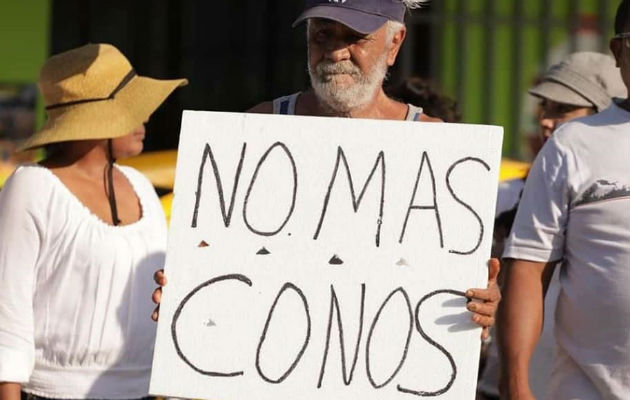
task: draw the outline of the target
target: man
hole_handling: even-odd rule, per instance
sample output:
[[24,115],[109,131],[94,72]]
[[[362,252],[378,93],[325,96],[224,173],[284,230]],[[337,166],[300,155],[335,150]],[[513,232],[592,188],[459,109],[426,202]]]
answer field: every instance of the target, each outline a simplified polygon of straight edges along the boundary
[[547,399],[627,399],[630,392],[630,241],[630,98],[630,0],[623,0],[617,11],[614,36],[610,43],[626,89],[626,98],[600,113],[569,122],[554,132],[539,154],[529,175],[513,228],[503,256],[509,259],[504,290],[504,301],[499,312],[499,341],[504,374],[501,380],[502,397],[513,399],[534,399],[529,386],[528,363],[540,332],[543,319],[543,295],[556,264],[562,260],[561,289],[556,312],[556,348]]
[[307,27],[308,67],[312,88],[307,91],[260,104],[249,111],[253,112],[379,119],[441,121],[423,114],[421,109],[397,101],[387,96],[382,87],[388,68],[394,64],[405,37],[404,15],[408,7],[420,7],[427,0],[347,0],[343,1],[315,0],[306,0],[305,10],[295,22],[294,26],[306,21]]
[[614,61],[610,56],[592,52],[578,52],[570,55],[561,62],[552,66],[543,78],[541,83],[530,89],[528,93],[540,99],[539,123],[542,142],[544,142],[550,138],[554,130],[563,123],[579,117],[587,116],[604,110],[610,106],[611,98],[623,96],[625,90]]
[[[382,86],[388,67],[393,65],[405,37],[404,16],[408,8],[417,8],[428,1],[424,0],[306,0],[305,9],[293,25],[307,21],[308,65],[312,88],[304,93],[297,93],[255,106],[248,112],[360,118],[423,121],[442,121],[424,114],[420,108],[393,100],[384,93]],[[467,307],[473,314],[472,321],[483,327],[482,338],[488,338],[488,328],[494,324],[494,317],[500,298],[500,294],[496,281],[499,270],[499,261],[493,258],[489,263],[488,287],[484,289],[468,289],[466,296],[481,302],[468,302]],[[167,283],[163,271],[159,269],[153,277],[160,287],[154,291],[153,300],[158,305],[161,299],[161,287]],[[158,320],[159,312],[157,307],[151,317]]]
[[[541,145],[551,137],[552,133],[564,123],[577,118],[587,116],[604,110],[610,106],[612,97],[624,97],[625,89],[618,70],[615,65],[615,60],[610,56],[593,52],[578,52],[569,55],[559,63],[552,66],[546,72],[539,83],[527,92],[539,99],[539,108],[538,121]],[[497,218],[507,223],[497,228],[504,231],[502,238],[510,232],[516,208],[525,184],[525,179],[515,179],[500,183],[496,211]],[[502,217],[503,213],[512,213],[511,218],[506,215]]]
[[[422,121],[441,121],[424,114],[420,108],[399,102],[387,96],[382,87],[388,68],[394,64],[406,34],[404,19],[407,8],[421,7],[427,0],[306,0],[305,9],[295,22],[294,26],[305,21],[307,25],[308,67],[312,88],[303,93],[297,93],[255,106],[249,112],[341,117]],[[470,289],[466,294],[484,303],[469,302],[467,307],[473,314],[472,320],[483,327],[482,337],[488,337],[488,327],[494,324],[494,316],[500,297],[496,281],[499,269],[498,260],[490,260],[488,289]]]
[[[570,55],[547,71],[537,85],[530,89],[529,93],[540,100],[538,122],[541,142],[547,141],[555,130],[568,121],[602,111],[609,107],[613,97],[623,96],[623,83],[613,58],[607,55],[591,52],[578,52]],[[544,395],[548,385],[555,342],[553,338],[554,312],[559,289],[558,273],[556,272],[551,280],[545,298],[544,305],[546,312],[544,319],[544,327],[529,365],[529,382],[533,394],[538,397]],[[511,229],[524,185],[525,178],[500,182],[497,203],[493,255],[499,256],[503,249],[504,242]],[[488,348],[487,362],[478,386],[478,390],[484,399],[498,398],[499,361],[495,341]]]

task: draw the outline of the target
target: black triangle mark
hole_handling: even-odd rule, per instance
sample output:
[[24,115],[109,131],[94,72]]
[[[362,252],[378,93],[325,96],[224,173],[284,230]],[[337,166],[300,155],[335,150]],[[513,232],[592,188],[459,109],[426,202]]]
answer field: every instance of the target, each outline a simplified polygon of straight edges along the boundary
[[343,260],[341,260],[336,254],[329,260],[329,264],[334,265],[339,265],[343,264]]
[[216,324],[212,319],[208,319],[208,320],[205,324],[206,327],[211,327],[216,326]]
[[256,254],[259,255],[266,255],[270,254],[269,250],[268,250],[264,247],[263,247],[259,250],[258,250]]

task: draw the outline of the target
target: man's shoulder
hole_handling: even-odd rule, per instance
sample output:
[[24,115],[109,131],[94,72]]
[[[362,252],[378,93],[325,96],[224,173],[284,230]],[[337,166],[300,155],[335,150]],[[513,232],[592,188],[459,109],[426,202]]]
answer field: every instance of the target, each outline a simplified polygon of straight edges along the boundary
[[298,97],[308,97],[308,92],[305,96],[301,96],[303,92],[297,92],[292,94],[278,97],[271,101],[265,101],[249,109],[247,112],[251,113],[274,114],[285,114],[294,115]]
[[584,137],[590,140],[597,140],[597,138],[592,136],[595,131],[600,131],[614,129],[618,129],[621,124],[629,124],[630,120],[621,113],[618,107],[613,105],[607,109],[595,114],[575,119],[565,123],[556,130],[553,135],[561,143],[565,143],[573,141],[579,138]]
[[444,122],[443,120],[437,117],[432,117],[426,114],[422,113],[419,118],[418,121],[423,122]]
[[251,113],[272,114],[273,112],[273,101],[267,101],[260,103],[249,109],[245,112]]

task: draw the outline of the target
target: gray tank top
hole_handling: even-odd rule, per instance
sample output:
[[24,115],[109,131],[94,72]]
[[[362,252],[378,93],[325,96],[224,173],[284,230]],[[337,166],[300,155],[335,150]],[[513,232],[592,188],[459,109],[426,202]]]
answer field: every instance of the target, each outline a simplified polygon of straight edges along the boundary
[[[291,115],[295,115],[295,108],[297,99],[302,92],[298,92],[287,96],[280,97],[273,100],[273,113],[276,114]],[[423,111],[421,107],[418,107],[411,104],[407,104],[408,108],[406,119],[408,121],[419,121]]]

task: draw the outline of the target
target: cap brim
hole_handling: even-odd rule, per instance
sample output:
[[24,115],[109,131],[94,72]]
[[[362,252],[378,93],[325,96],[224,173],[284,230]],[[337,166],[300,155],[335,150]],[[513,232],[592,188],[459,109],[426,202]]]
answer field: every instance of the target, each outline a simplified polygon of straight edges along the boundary
[[55,109],[49,112],[48,119],[42,128],[19,145],[18,152],[48,144],[68,141],[102,139],[114,138],[127,135],[143,123],[147,121],[151,115],[177,87],[183,86],[188,83],[186,79],[168,80],[161,80],[137,76],[116,95],[114,99],[80,104],[63,108]]
[[339,6],[334,6],[320,5],[311,8],[303,12],[294,22],[292,26],[294,27],[306,20],[310,18],[321,18],[336,21],[348,27],[357,32],[364,34],[369,34],[376,31],[388,21],[387,17],[376,15],[353,9]]
[[586,107],[596,107],[593,103],[571,89],[564,85],[553,81],[544,81],[528,91],[532,95],[541,98],[553,101],[557,103]]

